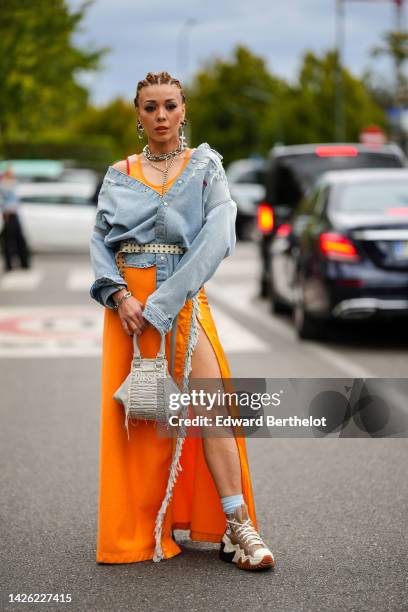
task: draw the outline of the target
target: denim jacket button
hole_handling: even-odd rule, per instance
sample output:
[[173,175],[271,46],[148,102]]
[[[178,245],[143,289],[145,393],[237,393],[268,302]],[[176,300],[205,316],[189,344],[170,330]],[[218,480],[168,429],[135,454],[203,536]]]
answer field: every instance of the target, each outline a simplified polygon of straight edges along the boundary
[[168,204],[168,203],[164,201],[163,204],[165,206],[169,205]]
[[160,260],[165,260],[165,256],[161,255],[163,256],[160,256]]

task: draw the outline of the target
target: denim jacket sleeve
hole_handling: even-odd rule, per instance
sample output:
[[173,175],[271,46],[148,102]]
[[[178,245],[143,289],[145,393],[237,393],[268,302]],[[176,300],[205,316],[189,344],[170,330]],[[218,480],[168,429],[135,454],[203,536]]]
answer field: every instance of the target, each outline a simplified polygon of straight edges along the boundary
[[95,276],[95,280],[90,289],[90,293],[91,297],[107,308],[114,309],[114,302],[111,296],[118,290],[117,285],[128,288],[127,283],[119,273],[116,262],[114,250],[105,244],[105,238],[111,228],[111,226],[107,218],[113,211],[113,205],[109,193],[109,189],[106,185],[106,180],[103,184],[98,197],[98,203],[94,226],[90,241],[90,256],[92,268]]
[[222,164],[220,153],[211,149],[211,156],[205,176],[206,187],[203,194],[204,222],[202,228],[193,240],[190,247],[180,260],[172,275],[161,284],[148,298],[142,315],[163,334],[171,329],[174,318],[183,306],[186,300],[190,299],[198,293],[203,285],[215,272],[221,261],[232,253],[236,244],[235,224],[237,212],[237,206],[231,197],[224,168]]

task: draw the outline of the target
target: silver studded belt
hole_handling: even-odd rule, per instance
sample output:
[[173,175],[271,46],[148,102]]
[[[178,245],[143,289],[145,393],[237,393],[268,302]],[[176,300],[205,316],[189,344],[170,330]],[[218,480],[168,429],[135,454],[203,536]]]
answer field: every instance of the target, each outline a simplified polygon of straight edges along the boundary
[[178,254],[182,254],[188,249],[172,244],[150,243],[139,244],[132,242],[122,242],[115,254],[116,262],[121,276],[124,277],[125,258],[123,253],[159,253]]

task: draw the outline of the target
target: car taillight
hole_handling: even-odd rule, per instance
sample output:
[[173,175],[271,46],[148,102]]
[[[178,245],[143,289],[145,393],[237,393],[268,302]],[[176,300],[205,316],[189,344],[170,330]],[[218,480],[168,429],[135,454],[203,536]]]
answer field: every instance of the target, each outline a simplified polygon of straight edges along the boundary
[[360,257],[353,243],[346,237],[339,233],[329,232],[320,234],[320,250],[328,259],[347,262],[356,262],[360,260]]
[[260,232],[264,233],[268,233],[272,232],[274,225],[274,216],[272,207],[266,203],[262,203],[258,205],[257,212],[257,226]]
[[348,145],[333,145],[329,146],[325,145],[326,146],[317,146],[315,149],[315,154],[320,157],[355,157],[359,155],[358,149],[356,147]]
[[292,230],[292,226],[288,223],[282,223],[284,224],[280,225],[276,232],[276,236],[281,238],[285,238],[288,234],[289,235]]
[[336,285],[341,287],[348,288],[358,288],[362,287],[366,285],[366,281],[362,279],[336,279],[335,282]]

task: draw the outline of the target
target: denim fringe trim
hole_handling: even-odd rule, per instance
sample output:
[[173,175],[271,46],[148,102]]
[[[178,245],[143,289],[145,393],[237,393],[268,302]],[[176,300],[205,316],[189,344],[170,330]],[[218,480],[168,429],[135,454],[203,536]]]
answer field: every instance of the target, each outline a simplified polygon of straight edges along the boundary
[[[170,473],[166,489],[166,493],[156,518],[154,534],[155,534],[155,549],[153,559],[154,562],[159,562],[165,558],[161,546],[162,528],[165,515],[172,496],[174,486],[178,475],[182,470],[180,462],[183,444],[185,439],[185,426],[184,423],[179,427],[177,439],[176,447],[170,468]],[[191,369],[191,363],[192,355],[197,343],[199,335],[199,331],[198,318],[200,314],[198,299],[198,294],[192,298],[192,308],[191,321],[183,375],[183,392],[188,392]],[[183,418],[188,410],[188,405],[183,409],[182,416]]]

